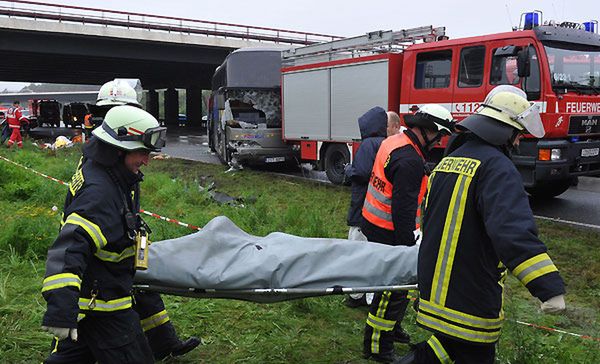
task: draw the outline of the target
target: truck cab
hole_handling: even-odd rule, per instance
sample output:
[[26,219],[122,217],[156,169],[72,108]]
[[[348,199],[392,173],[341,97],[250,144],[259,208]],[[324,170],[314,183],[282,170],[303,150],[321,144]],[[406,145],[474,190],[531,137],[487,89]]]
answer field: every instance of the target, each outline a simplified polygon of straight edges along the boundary
[[575,177],[586,175],[600,175],[600,35],[580,29],[568,23],[561,25],[532,26],[528,29],[491,35],[419,44],[409,47],[404,53],[400,107],[400,113],[407,114],[428,103],[438,103],[448,108],[459,121],[476,111],[488,92],[497,85],[508,84],[522,88],[527,94],[529,100],[538,104],[546,132],[542,139],[525,136],[518,151],[511,156],[522,176],[525,189],[535,197],[549,197],[559,195],[568,189]]

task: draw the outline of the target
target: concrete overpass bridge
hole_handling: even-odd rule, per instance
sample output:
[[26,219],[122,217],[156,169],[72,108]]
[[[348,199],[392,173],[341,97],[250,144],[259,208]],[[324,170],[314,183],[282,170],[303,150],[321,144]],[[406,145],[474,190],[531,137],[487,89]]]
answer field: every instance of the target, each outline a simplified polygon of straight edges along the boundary
[[178,99],[177,89],[186,89],[186,107],[189,120],[199,122],[201,114],[201,89],[210,89],[210,82],[214,70],[232,50],[242,47],[279,45],[283,47],[306,45],[340,38],[327,35],[261,27],[146,14],[17,0],[12,1],[0,0],[0,60],[0,81],[88,84],[101,84],[115,78],[139,78],[147,92],[147,110],[157,116],[159,107],[157,89],[165,89],[164,106],[166,124],[177,123]]

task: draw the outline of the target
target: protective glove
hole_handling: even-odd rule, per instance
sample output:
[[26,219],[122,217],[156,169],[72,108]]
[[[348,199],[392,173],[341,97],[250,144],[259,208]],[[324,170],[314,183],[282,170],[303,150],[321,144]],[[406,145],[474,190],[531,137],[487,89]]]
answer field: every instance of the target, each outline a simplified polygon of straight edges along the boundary
[[564,295],[559,295],[549,299],[541,304],[541,310],[545,313],[551,314],[558,313],[565,310],[565,304]]
[[77,329],[75,328],[68,328],[52,327],[42,326],[43,331],[47,331],[56,337],[60,340],[67,339],[65,338],[70,337],[72,341],[77,341],[78,336]]

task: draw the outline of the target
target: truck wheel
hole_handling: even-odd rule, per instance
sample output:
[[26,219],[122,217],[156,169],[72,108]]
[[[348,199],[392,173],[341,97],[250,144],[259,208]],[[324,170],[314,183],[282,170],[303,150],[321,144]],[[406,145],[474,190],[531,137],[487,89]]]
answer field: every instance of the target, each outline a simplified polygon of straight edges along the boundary
[[216,152],[221,162],[221,163],[226,165],[229,163],[230,159],[229,152],[228,154],[227,147],[227,143],[225,133],[224,131],[217,131],[216,136],[217,142],[215,146],[217,150]]
[[350,162],[350,156],[348,148],[345,144],[332,144],[327,147],[325,155],[325,168],[326,174],[329,180],[334,184],[342,184],[344,179],[344,171],[345,165]]
[[572,179],[567,179],[561,180],[542,182],[538,182],[535,186],[531,187],[526,187],[525,189],[533,198],[537,199],[548,198],[552,198],[558,196],[568,190],[572,183]]

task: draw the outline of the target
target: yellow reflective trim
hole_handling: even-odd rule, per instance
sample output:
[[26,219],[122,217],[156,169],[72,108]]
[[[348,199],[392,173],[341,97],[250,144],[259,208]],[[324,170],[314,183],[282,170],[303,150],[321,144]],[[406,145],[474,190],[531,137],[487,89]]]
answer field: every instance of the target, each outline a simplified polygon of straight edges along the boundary
[[434,352],[441,364],[450,364],[454,363],[439,340],[434,336],[436,335],[432,335],[427,342],[427,343],[431,348]]
[[440,320],[434,317],[426,316],[421,313],[417,317],[417,322],[424,326],[448,335],[454,337],[473,342],[486,343],[494,343],[500,338],[500,329],[491,332],[471,330]]
[[541,276],[558,270],[547,253],[542,253],[538,255],[528,259],[517,266],[513,271],[513,275],[519,279],[524,285],[528,284],[531,281]]
[[53,275],[44,279],[43,282],[42,292],[44,292],[64,287],[71,286],[75,287],[80,290],[81,283],[81,279],[77,275],[70,273],[62,273],[60,274]]
[[453,216],[454,207],[456,203],[456,198],[458,194],[460,182],[464,176],[459,176],[455,184],[447,212],[442,235],[440,242],[440,247],[439,249],[435,267],[430,296],[433,301],[439,303],[441,295],[440,289],[439,287],[444,284],[441,279],[442,271],[445,272],[444,263],[446,257],[444,253],[448,247],[446,247]]
[[504,314],[501,310],[498,318],[486,318],[473,315],[439,305],[433,302],[422,299],[419,300],[419,309],[427,313],[435,315],[449,321],[472,327],[476,329],[498,329],[502,327],[504,318]]
[[97,258],[104,261],[116,263],[135,255],[135,248],[131,247],[126,248],[120,253],[111,252],[103,249],[97,250],[94,254]]
[[55,344],[53,350],[52,349],[51,354],[55,353],[56,351],[57,353],[59,340],[57,337],[54,337],[54,340]]
[[82,156],[79,161],[78,165],[69,185],[69,189],[71,193],[73,197],[79,189],[83,186],[84,182],[84,177],[82,172],[82,168],[83,158]]
[[391,320],[387,320],[376,316],[370,313],[369,312],[367,320],[367,324],[372,327],[382,331],[389,331],[393,330],[396,321]]
[[[376,313],[376,317],[381,318],[384,316],[390,299],[391,294],[390,290],[382,292],[382,296],[377,309]],[[379,353],[379,342],[382,330],[378,329],[374,327],[373,332],[371,338],[371,353]],[[369,317],[367,320],[367,324],[369,324]]]
[[428,179],[427,190],[425,200],[425,208],[427,208],[428,202],[429,197],[431,189],[432,181],[435,175],[435,172],[432,172]]
[[80,310],[97,311],[108,312],[121,310],[126,309],[132,307],[132,300],[131,296],[121,298],[107,301],[96,299],[95,302],[95,307],[92,309],[87,306],[91,303],[91,299],[87,298],[80,298],[78,303]]
[[558,269],[552,264],[536,270],[530,273],[524,277],[521,281],[524,285],[526,285],[533,280],[539,277],[552,272],[558,271]]
[[87,232],[89,236],[94,242],[98,250],[102,249],[107,243],[106,239],[102,233],[100,228],[92,222],[82,217],[76,213],[71,213],[65,221],[65,224],[71,224],[79,226],[83,228]]
[[166,310],[163,310],[151,316],[140,321],[143,331],[145,332],[157,327],[169,321],[170,320],[169,318]]
[[460,174],[472,178],[475,174],[481,162],[475,159],[462,157],[445,157],[438,163],[434,170],[436,172],[442,172]]

